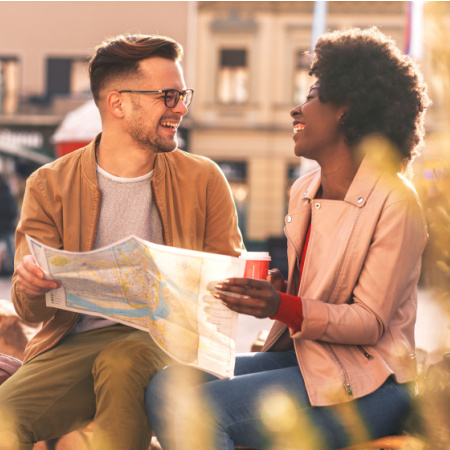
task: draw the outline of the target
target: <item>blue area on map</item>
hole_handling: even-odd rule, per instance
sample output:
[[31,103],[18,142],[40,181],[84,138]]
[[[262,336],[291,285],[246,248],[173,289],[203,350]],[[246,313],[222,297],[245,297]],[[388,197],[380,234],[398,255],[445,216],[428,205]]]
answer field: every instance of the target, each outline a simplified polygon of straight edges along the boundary
[[[167,317],[171,311],[169,306],[163,301],[161,301],[162,297],[161,297],[157,308],[153,311],[150,310],[147,305],[143,304],[141,308],[126,309],[102,307],[84,298],[79,297],[71,293],[67,292],[66,294],[67,300],[67,306],[86,310],[87,311],[100,313],[112,316],[113,315],[132,318],[140,318],[149,315],[155,321],[159,319]],[[98,299],[112,303],[114,302],[108,299]],[[119,302],[123,304],[123,301]]]
[[164,300],[163,291],[164,283],[160,281],[159,286],[159,300],[157,308],[153,311],[149,310],[151,318],[155,321],[159,319],[159,318],[163,318],[167,317],[170,313],[171,311],[169,306]]
[[[139,263],[139,255],[149,267],[148,273],[152,274],[152,280],[158,282],[158,306],[152,311],[145,302],[140,303],[137,307],[130,309],[123,309],[119,306],[126,304],[126,300],[119,298],[115,299],[99,298],[98,301],[108,302],[109,307],[104,307],[94,303],[95,299],[83,298],[66,291],[67,303],[68,307],[78,308],[86,311],[113,316],[118,316],[132,318],[140,318],[148,316],[154,321],[168,317],[171,312],[171,308],[164,300],[163,292],[171,296],[173,301],[177,301],[181,303],[190,302],[196,303],[197,299],[197,293],[188,291],[184,287],[174,283],[171,279],[171,273],[166,274],[161,270],[153,259],[148,256],[139,243],[132,239],[121,244],[117,248],[111,249],[116,261],[120,261],[123,255],[134,254]],[[176,256],[174,254],[173,259],[175,263]],[[172,265],[170,270],[174,270]],[[118,270],[122,271],[121,266]]]

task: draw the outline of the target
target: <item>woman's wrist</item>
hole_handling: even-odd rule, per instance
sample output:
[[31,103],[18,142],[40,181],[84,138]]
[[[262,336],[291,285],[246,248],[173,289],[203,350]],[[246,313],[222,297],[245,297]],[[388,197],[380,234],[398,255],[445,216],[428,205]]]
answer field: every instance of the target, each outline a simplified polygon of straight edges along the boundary
[[271,319],[280,321],[296,331],[300,331],[303,319],[302,308],[302,302],[300,297],[293,296],[279,291],[280,295],[280,301],[277,313],[271,318]]

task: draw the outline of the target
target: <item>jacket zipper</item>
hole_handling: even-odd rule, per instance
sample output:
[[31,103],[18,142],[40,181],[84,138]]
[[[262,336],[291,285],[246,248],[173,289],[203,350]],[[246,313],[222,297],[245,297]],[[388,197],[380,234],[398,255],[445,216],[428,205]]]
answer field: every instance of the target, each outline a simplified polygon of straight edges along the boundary
[[[360,208],[352,223],[341,255],[339,261],[330,291],[330,294],[328,300],[330,300],[333,294],[343,262],[353,230],[362,210]],[[348,396],[349,397],[353,397],[353,394],[349,379],[348,373],[345,367],[330,344],[328,345],[336,360],[340,366],[343,372],[344,376],[344,388]]]
[[[344,375],[344,388],[348,397],[353,397],[353,394],[351,386],[349,382],[349,378],[348,373],[345,367],[342,363],[334,350],[330,344],[326,344],[329,348],[335,359],[341,368]],[[288,242],[294,251],[296,257],[297,267],[299,271],[299,256],[286,231],[286,227],[284,227],[284,233],[286,237]],[[348,243],[349,239],[351,233],[349,233],[349,237],[347,238],[346,247]],[[345,252],[344,248],[344,252],[341,258],[341,262],[343,260],[343,256]],[[352,226],[352,230],[355,222],[356,222],[357,216]],[[337,276],[334,277],[337,278]]]
[[349,379],[348,373],[345,367],[340,360],[332,346],[329,344],[327,344],[335,359],[337,361],[341,368],[343,372],[344,376],[344,388],[346,392],[348,397],[353,397],[353,394]]
[[[360,208],[354,219],[348,234],[341,257],[340,257],[338,266],[336,270],[332,285],[330,290],[330,294],[328,300],[331,298],[338,279],[338,275],[342,266],[345,254],[355,225],[360,215],[362,210]],[[345,367],[330,344],[327,344],[335,359],[341,368],[344,376],[344,388],[346,392],[348,397],[353,397],[353,394],[349,379],[348,373]],[[284,227],[284,233],[290,245],[295,252],[298,271],[300,266],[300,259],[298,254],[295,248],[286,232],[286,227]],[[369,356],[368,359],[373,359],[372,355],[371,355],[366,352]]]
[[[331,288],[330,293],[328,300],[332,299],[333,292],[336,286],[338,278],[348,246],[350,239],[354,229],[356,223],[363,209],[359,209],[351,225],[351,227],[348,233],[344,248],[340,257]],[[349,379],[348,373],[345,367],[330,344],[329,343],[329,347],[342,370],[344,375],[344,388],[346,392],[349,397],[353,397],[353,394]]]
[[284,233],[286,237],[289,244],[293,250],[296,256],[296,259],[297,269],[300,270],[300,259],[299,255],[288,235],[286,231],[286,227],[284,227]]
[[330,293],[328,300],[330,300],[337,282],[339,273],[341,269],[343,262],[353,230],[356,223],[363,209],[359,209],[354,219],[348,234],[347,237],[344,247],[343,251],[340,257],[338,266],[336,270],[332,285],[331,284]]
[[364,356],[369,360],[373,360],[374,358],[374,356],[369,353],[365,350],[363,346],[359,345],[357,347]]

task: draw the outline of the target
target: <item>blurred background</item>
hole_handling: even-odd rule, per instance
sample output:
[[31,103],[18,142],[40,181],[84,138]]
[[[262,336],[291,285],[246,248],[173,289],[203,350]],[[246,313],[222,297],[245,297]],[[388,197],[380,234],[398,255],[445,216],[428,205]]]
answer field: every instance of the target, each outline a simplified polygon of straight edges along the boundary
[[[304,101],[309,85],[309,60],[303,53],[313,48],[318,36],[325,31],[351,27],[376,26],[394,39],[401,50],[415,58],[421,66],[433,103],[426,117],[426,145],[414,164],[414,183],[423,203],[431,236],[425,252],[420,283],[416,337],[419,372],[423,379],[426,368],[450,350],[450,77],[450,2],[416,1],[251,1],[141,1],[84,1],[80,2],[0,1],[0,297],[11,309],[10,298],[14,230],[19,216],[26,178],[38,167],[89,143],[101,129],[100,117],[90,95],[87,62],[95,47],[105,38],[126,32],[167,35],[180,42],[185,50],[183,65],[187,87],[195,89],[194,100],[179,129],[180,147],[186,151],[210,157],[220,165],[231,186],[246,247],[250,250],[271,252],[272,267],[277,267],[286,275],[286,244],[283,229],[290,188],[295,179],[316,167],[312,161],[295,157],[293,151],[291,109]],[[434,449],[449,448],[450,437],[449,390],[450,358],[447,358],[447,371],[440,386],[447,386],[446,397],[434,382],[431,387],[436,396],[422,408],[433,423],[430,441]],[[271,321],[240,316],[236,348],[238,352],[248,351],[259,333],[270,327]]]
[[342,1],[325,2],[303,1],[218,1],[75,2],[1,1],[0,6],[0,173],[2,178],[0,198],[0,268],[6,276],[12,271],[13,232],[20,210],[26,177],[38,167],[90,142],[101,128],[99,115],[91,97],[86,62],[96,46],[106,37],[126,32],[168,35],[181,43],[185,51],[183,64],[187,86],[196,90],[194,100],[179,130],[181,147],[186,151],[210,157],[220,165],[231,185],[246,246],[249,250],[270,251],[273,266],[286,273],[286,245],[283,229],[290,188],[294,180],[314,167],[313,161],[296,158],[293,152],[291,108],[303,102],[311,82],[308,75],[309,60],[303,52],[312,49],[321,32],[353,26],[362,28],[374,25],[393,38],[401,50],[412,55],[421,65],[433,102],[426,119],[427,139],[421,156],[414,163],[414,182],[424,204],[430,228],[430,240],[425,254],[421,288],[433,291],[433,298],[442,298],[446,309],[448,304],[450,271],[449,165],[450,157],[450,137],[448,129],[450,109],[450,2]]

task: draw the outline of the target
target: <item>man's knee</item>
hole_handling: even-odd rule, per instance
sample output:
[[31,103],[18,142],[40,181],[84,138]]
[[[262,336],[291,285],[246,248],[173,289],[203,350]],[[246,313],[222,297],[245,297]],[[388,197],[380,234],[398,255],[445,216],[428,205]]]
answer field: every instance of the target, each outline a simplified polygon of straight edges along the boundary
[[164,367],[166,358],[160,349],[143,340],[122,339],[114,342],[105,347],[99,354],[94,363],[93,370],[94,378],[103,375],[107,376],[111,382],[115,377],[121,383],[130,378],[142,378],[143,382],[147,382],[156,372]]
[[15,408],[13,402],[9,401],[4,385],[0,390],[0,450],[15,450],[29,447],[31,449],[34,441],[33,434],[29,427],[25,418],[21,417],[20,410]]

